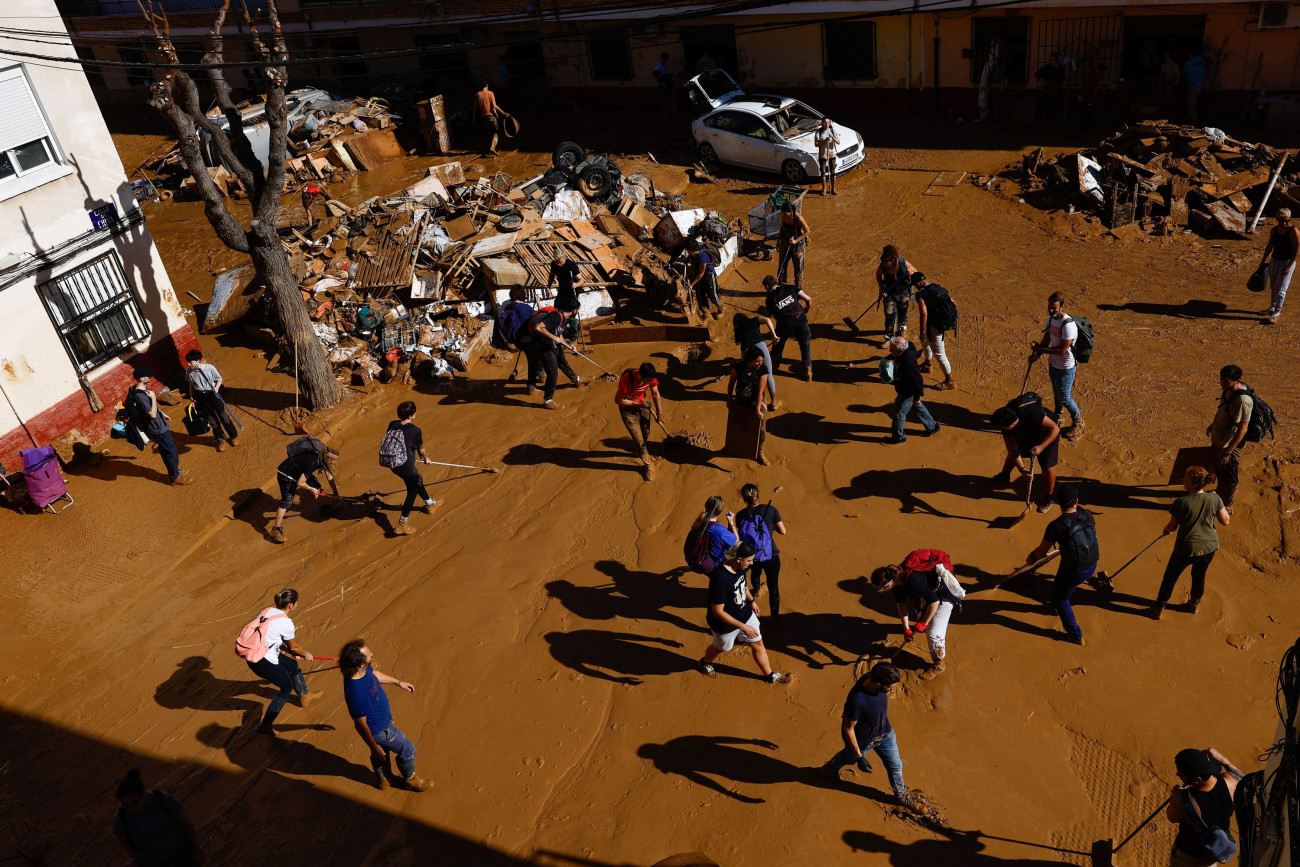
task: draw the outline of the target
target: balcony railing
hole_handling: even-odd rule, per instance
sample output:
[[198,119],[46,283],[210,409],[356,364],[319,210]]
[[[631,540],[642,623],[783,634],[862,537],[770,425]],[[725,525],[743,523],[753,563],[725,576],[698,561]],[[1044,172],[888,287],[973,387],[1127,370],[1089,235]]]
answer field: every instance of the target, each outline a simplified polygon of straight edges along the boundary
[[[140,8],[136,0],[56,0],[57,7],[61,15],[68,18],[131,15],[140,16]],[[155,0],[154,6],[169,14],[176,14],[192,12],[209,12],[220,8],[223,0]],[[264,0],[246,0],[246,4],[250,12],[264,11]]]

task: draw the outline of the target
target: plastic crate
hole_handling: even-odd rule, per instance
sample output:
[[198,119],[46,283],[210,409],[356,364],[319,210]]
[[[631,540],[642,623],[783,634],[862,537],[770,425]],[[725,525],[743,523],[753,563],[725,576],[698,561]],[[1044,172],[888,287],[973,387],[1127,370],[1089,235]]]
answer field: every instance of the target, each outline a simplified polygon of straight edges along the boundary
[[781,222],[780,211],[785,202],[793,202],[796,212],[800,212],[803,198],[807,191],[800,188],[783,186],[778,188],[766,199],[748,213],[749,231],[765,239],[775,238],[779,235]]

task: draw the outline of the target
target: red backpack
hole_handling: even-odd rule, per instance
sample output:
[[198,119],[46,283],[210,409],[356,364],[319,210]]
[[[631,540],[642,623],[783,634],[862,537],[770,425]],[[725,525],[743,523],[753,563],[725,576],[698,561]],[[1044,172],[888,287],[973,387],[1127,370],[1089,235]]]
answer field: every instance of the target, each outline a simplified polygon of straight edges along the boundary
[[933,571],[937,564],[942,564],[947,571],[952,572],[952,561],[946,552],[935,549],[919,549],[911,552],[902,564],[904,569],[909,572],[918,571]]
[[266,624],[273,620],[288,616],[281,612],[268,615],[274,608],[266,608],[258,616],[242,628],[236,640],[235,654],[251,663],[261,661],[270,650],[265,641]]
[[528,322],[527,329],[530,334],[536,334],[541,319],[547,314],[560,312],[557,307],[540,307],[532,316]]

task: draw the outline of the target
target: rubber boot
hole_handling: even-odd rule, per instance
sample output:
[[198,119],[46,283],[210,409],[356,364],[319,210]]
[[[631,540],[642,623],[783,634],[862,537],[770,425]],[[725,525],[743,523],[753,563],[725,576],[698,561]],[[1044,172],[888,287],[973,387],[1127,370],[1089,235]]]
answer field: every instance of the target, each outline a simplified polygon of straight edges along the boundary
[[267,711],[257,729],[257,733],[274,737],[277,735],[272,727],[275,720],[279,716],[279,711],[273,712]]

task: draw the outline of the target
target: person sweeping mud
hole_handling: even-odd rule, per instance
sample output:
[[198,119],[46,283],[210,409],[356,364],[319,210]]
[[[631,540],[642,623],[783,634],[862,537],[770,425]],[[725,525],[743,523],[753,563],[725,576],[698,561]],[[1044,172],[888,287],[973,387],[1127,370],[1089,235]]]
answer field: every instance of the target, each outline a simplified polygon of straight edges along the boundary
[[918,331],[923,347],[920,370],[923,374],[931,372],[931,359],[936,360],[945,378],[937,388],[941,390],[949,390],[955,387],[951,366],[945,350],[944,337],[946,332],[955,328],[957,320],[957,309],[947,290],[939,284],[928,281],[923,273],[918,272],[911,275],[911,283],[914,289],[919,318]]
[[1047,355],[1049,362],[1049,375],[1053,391],[1054,411],[1059,423],[1063,408],[1069,411],[1073,420],[1071,426],[1063,432],[1062,436],[1069,441],[1077,440],[1084,432],[1084,423],[1080,409],[1071,395],[1078,367],[1072,348],[1079,336],[1079,330],[1074,320],[1065,313],[1065,298],[1060,292],[1050,294],[1048,301],[1048,317],[1041,340],[1032,347],[1029,360],[1031,364],[1041,355]]
[[812,302],[811,297],[796,286],[782,283],[770,275],[762,279],[766,295],[766,307],[775,319],[777,340],[769,355],[764,353],[770,361],[769,370],[773,377],[782,360],[787,342],[792,339],[799,344],[805,381],[812,382],[811,330],[807,318]]
[[[535,313],[528,326],[529,335],[525,347],[525,352],[530,354],[530,371],[544,372],[546,377],[544,388],[544,407],[551,410],[560,409],[553,399],[558,380],[559,372],[563,372],[576,387],[584,383],[573,370],[564,353],[564,349],[575,352],[574,347],[565,340],[562,335],[567,318],[571,315],[571,311],[546,306]],[[528,385],[530,394],[535,390],[535,382],[530,378]]]
[[413,423],[418,409],[413,401],[406,401],[398,405],[396,420],[390,422],[380,446],[379,455],[380,464],[388,468],[404,482],[406,493],[398,523],[393,531],[395,535],[406,536],[414,532],[407,522],[417,497],[423,500],[423,507],[426,513],[438,504],[430,497],[416,465],[417,460],[427,463],[428,459],[424,449],[422,430]]
[[991,417],[991,424],[1001,431],[1007,454],[1002,470],[993,477],[994,485],[1001,487],[1011,486],[1012,467],[1029,477],[1033,486],[1032,469],[1033,462],[1036,458],[1044,479],[1041,486],[1042,498],[1036,508],[1039,513],[1046,513],[1051,509],[1059,454],[1060,428],[1053,414],[1044,408],[1037,394],[1028,393],[995,411]]
[[275,595],[272,606],[264,610],[241,631],[236,643],[236,651],[246,662],[250,670],[260,678],[273,684],[280,690],[269,704],[258,728],[258,733],[274,736],[273,724],[290,696],[297,691],[301,707],[305,709],[321,699],[324,692],[309,692],[303,675],[296,660],[310,660],[315,658],[296,641],[296,626],[289,616],[299,603],[299,595],[295,589],[285,589]]
[[345,702],[356,729],[371,752],[371,763],[374,770],[376,787],[382,790],[388,788],[389,753],[395,754],[404,789],[416,792],[426,791],[427,783],[417,775],[415,766],[416,748],[405,734],[395,726],[383,684],[393,685],[413,694],[415,686],[373,668],[373,653],[363,640],[357,639],[344,645],[339,654],[339,667],[343,677]]
[[1058,569],[1052,589],[1049,605],[1060,617],[1066,640],[1081,646],[1085,643],[1082,631],[1074,615],[1071,599],[1076,589],[1095,576],[1099,559],[1099,548],[1095,520],[1092,514],[1078,506],[1079,493],[1076,487],[1062,484],[1055,492],[1055,499],[1063,514],[1048,524],[1041,542],[1025,559],[1025,565],[1034,563],[1046,555],[1053,546],[1057,546],[1061,553]]
[[1203,467],[1193,466],[1186,470],[1182,481],[1187,494],[1175,500],[1170,507],[1171,518],[1164,529],[1164,536],[1177,532],[1174,547],[1164,572],[1152,613],[1154,619],[1160,619],[1183,572],[1191,566],[1191,587],[1186,610],[1195,615],[1203,596],[1208,569],[1219,547],[1219,540],[1215,524],[1229,526],[1231,515],[1217,492],[1208,492],[1204,489],[1215,482],[1215,476]]
[[790,201],[782,204],[778,240],[779,263],[776,278],[779,283],[785,284],[790,262],[794,262],[794,287],[801,289],[804,269],[806,248],[810,235],[810,227],[802,215]]
[[619,409],[620,417],[628,432],[643,464],[644,477],[648,482],[653,476],[653,461],[648,448],[652,417],[662,423],[662,407],[656,371],[651,362],[643,362],[638,368],[625,370],[619,380],[615,396],[615,402]]
[[239,430],[220,392],[223,380],[216,367],[206,362],[201,351],[196,349],[186,353],[186,375],[190,396],[199,412],[208,417],[216,442],[216,451],[223,452],[227,442],[233,447],[237,446]]
[[765,364],[763,353],[756,347],[749,347],[743,360],[734,364],[731,369],[727,389],[727,402],[730,412],[752,412],[758,420],[757,462],[763,466],[768,466],[770,462],[764,452],[766,433],[765,417],[766,413],[765,392],[771,374]]
[[733,649],[737,642],[748,645],[765,681],[770,684],[789,683],[790,676],[772,670],[761,635],[757,603],[749,592],[746,577],[747,572],[754,562],[755,548],[747,542],[740,542],[728,558],[718,563],[710,576],[706,619],[712,638],[697,666],[702,673],[710,677],[715,675],[713,663],[720,655]]
[[889,338],[906,334],[911,300],[911,276],[918,270],[900,255],[894,245],[887,245],[882,249],[879,265],[875,273],[879,294],[879,302],[883,306],[885,343],[881,346],[886,345]]
[[891,591],[902,624],[904,643],[910,642],[916,632],[926,635],[932,664],[922,675],[927,680],[944,671],[946,666],[946,634],[952,612],[960,606],[959,598],[950,587],[950,581],[954,584],[950,556],[945,552],[933,549],[918,549],[910,553],[902,564],[879,567],[870,575],[869,582],[880,592]]
[[280,500],[270,535],[272,541],[282,544],[287,541],[282,525],[287,511],[292,505],[295,497],[300,491],[316,498],[322,496],[321,486],[314,474],[318,471],[323,473],[335,496],[340,496],[335,473],[335,469],[339,453],[313,437],[303,437],[289,444],[287,448],[287,458],[277,468],[277,477],[280,493]]
[[871,773],[873,769],[866,755],[873,750],[883,763],[896,801],[905,806],[909,800],[909,791],[904,781],[896,734],[888,718],[888,701],[902,677],[899,669],[887,662],[878,662],[852,686],[845,702],[840,732],[844,747],[822,766],[822,772],[834,782],[839,782],[841,769],[854,763],[863,773]]

